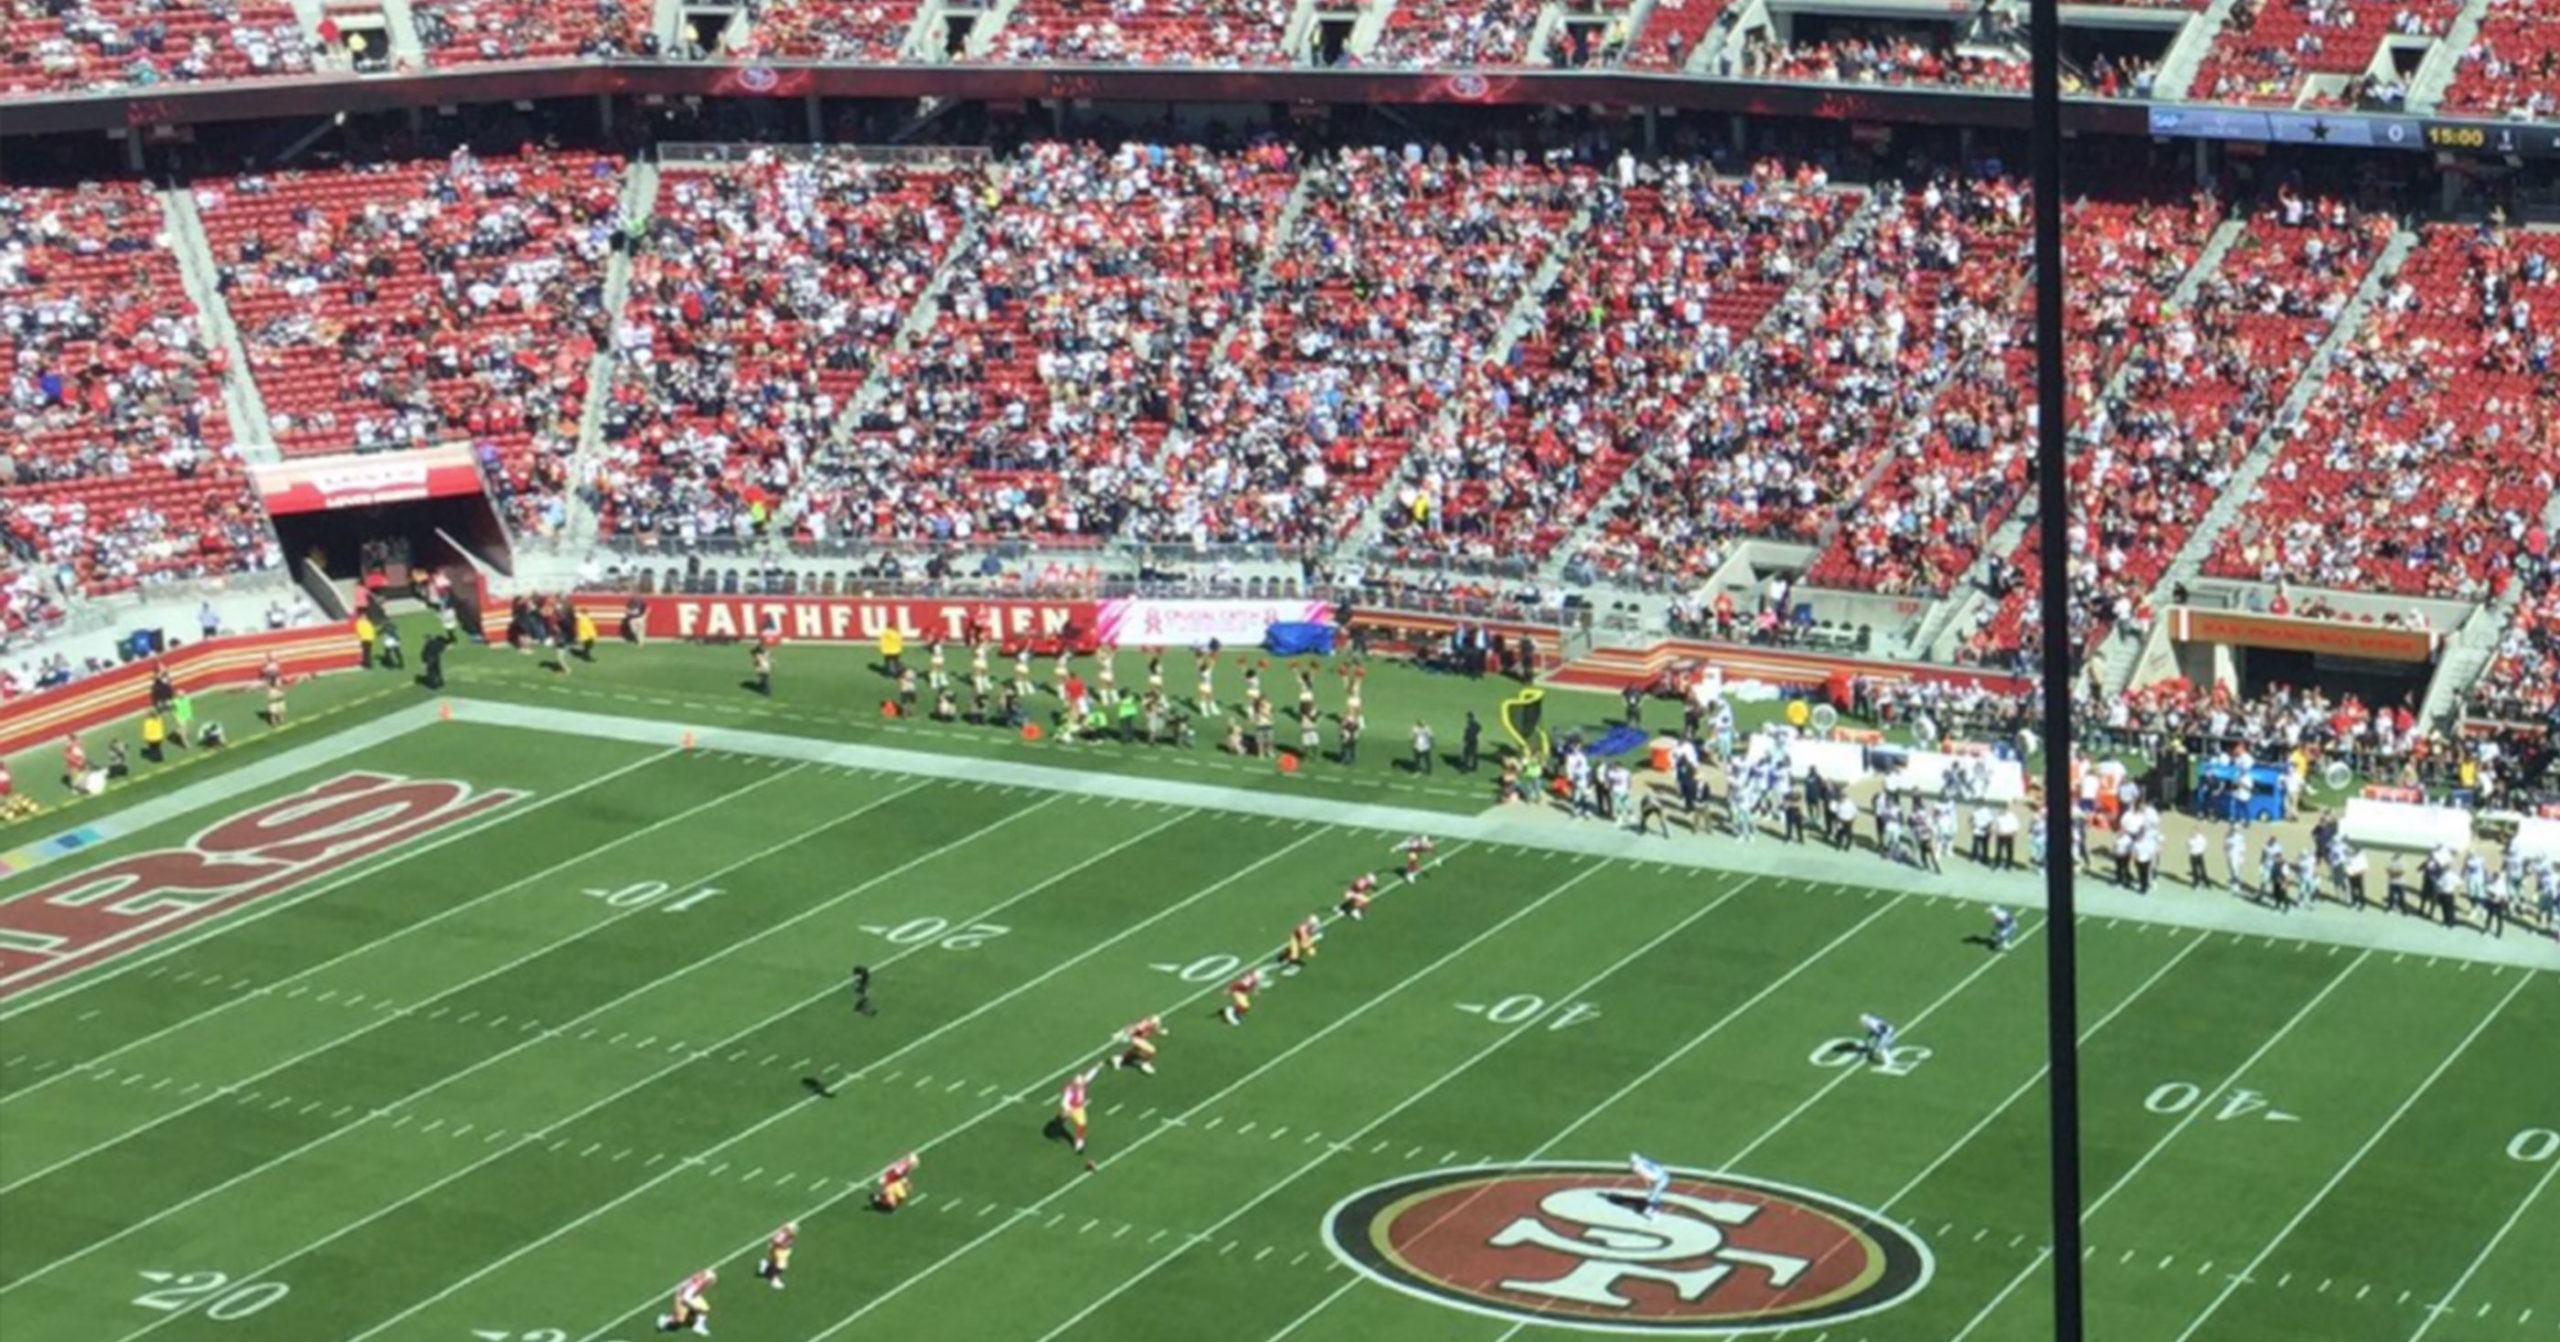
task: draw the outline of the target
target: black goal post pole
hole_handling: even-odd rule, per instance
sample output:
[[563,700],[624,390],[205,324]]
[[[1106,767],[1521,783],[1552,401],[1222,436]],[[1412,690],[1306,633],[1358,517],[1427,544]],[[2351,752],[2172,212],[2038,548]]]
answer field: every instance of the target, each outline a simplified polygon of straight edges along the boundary
[[2084,1334],[2076,931],[2070,778],[2073,633],[2069,615],[2066,370],[2059,0],[2030,0],[2032,214],[2034,239],[2039,550],[2046,849],[2050,1178],[2054,1339],[2058,1342],[2082,1342]]

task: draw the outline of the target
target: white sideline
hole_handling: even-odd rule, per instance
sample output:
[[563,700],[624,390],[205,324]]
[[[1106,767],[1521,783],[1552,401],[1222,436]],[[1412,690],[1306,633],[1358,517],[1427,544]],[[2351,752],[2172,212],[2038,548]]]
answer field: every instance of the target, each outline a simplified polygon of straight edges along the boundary
[[[1399,833],[1422,833],[1555,853],[1819,884],[1917,891],[1932,898],[2041,906],[2041,873],[1960,872],[1961,879],[1940,878],[1866,857],[1841,860],[1815,846],[1637,835],[1604,823],[1570,823],[1509,806],[1470,815],[1081,768],[1073,753],[1054,764],[843,742],[745,729],[696,727],[702,747],[880,772],[952,777],[1016,786]],[[2078,911],[2092,921],[2118,920],[2458,961],[2560,970],[2560,947],[2533,936],[2495,939],[2469,932],[2456,936],[2410,919],[2324,908],[2317,916],[2280,913],[2231,899],[2145,896],[2083,880]],[[642,743],[661,743],[672,728],[668,722],[513,703],[471,701],[470,720],[552,733]]]
[[2228,1281],[2222,1291],[2180,1334],[2175,1342],[2188,1342],[2244,1283],[2252,1279],[2281,1246],[2393,1129],[2536,976],[2527,971],[2472,1028],[2452,1050],[2448,1050],[2426,1077],[2276,1234],[2256,1257]]
[[[248,1280],[268,1276],[286,1264],[552,1134],[570,1124],[807,1007],[843,991],[839,984],[803,997],[723,1039],[685,1055],[614,1092],[540,1128],[402,1198],[294,1250],[242,1278]],[[871,877],[826,901],[640,989],[644,992],[773,934],[985,836],[989,832],[1056,801],[1052,796]],[[972,916],[973,921],[1000,912],[1146,836],[1141,835],[1067,868]],[[185,1315],[171,1314],[126,1336],[124,1342],[142,1336]],[[880,961],[884,966],[927,948],[930,943],[897,950]],[[1185,817],[1178,815],[1146,833],[1158,832]]]
[[[372,1111],[209,1188],[200,1191],[0,1287],[1,1295],[284,1164],[420,1099],[546,1041],[700,965],[711,963],[757,938],[750,938],[622,995],[376,1107]],[[333,1049],[385,1023],[415,1015],[424,1002],[387,1014],[357,1030],[307,1050],[256,1075],[225,1086],[201,1100],[91,1148],[75,1161],[217,1099],[305,1058]],[[925,786],[917,783],[687,882],[690,889],[807,841],[833,827]],[[649,909],[649,904],[618,913],[574,934],[552,941],[426,1001],[444,998]],[[753,790],[753,786],[719,800],[733,800]],[[28,1179],[72,1162],[68,1159]],[[786,771],[767,781],[777,781],[793,772]],[[693,808],[704,809],[718,801]]]
[[[2356,957],[2255,1050],[2200,1099],[2139,1161],[2081,1211],[2084,1226],[2099,1210],[2138,1177],[2143,1170],[2211,1107],[2207,1102],[2230,1088],[2309,1016],[2375,952],[2367,950]],[[2052,1247],[2046,1246],[1968,1322],[1949,1341],[1963,1342],[2052,1257]]]
[[[373,1018],[354,1029],[299,1052],[240,1079],[214,1087],[201,1098],[0,1185],[0,1196],[8,1193],[178,1117],[201,1108],[316,1055],[414,1013],[418,1007],[449,996],[504,973],[561,946],[621,921],[639,910],[625,910],[549,942],[450,987],[412,1007]],[[513,882],[494,893],[506,893],[554,875],[599,853],[724,803],[792,772],[786,771],[734,794],[709,800]],[[56,1073],[48,1082],[94,1068],[100,1062],[187,1025],[186,1020],[126,1046]],[[252,992],[230,1000],[189,1020],[213,1015],[262,995]],[[17,1284],[0,1285],[0,1294]]]
[[[229,1010],[310,977],[523,887],[530,882],[554,875],[577,862],[609,850],[706,808],[698,807],[647,827],[621,835],[577,857],[457,904],[242,995],[230,999],[72,1065],[0,1098],[0,1106],[12,1103],[58,1082]],[[668,756],[669,751],[632,763],[539,801],[533,806],[511,813],[519,816],[617,778]],[[474,826],[468,831],[403,851],[403,857],[415,856],[476,833],[486,826]],[[300,897],[307,898],[323,894],[356,878],[334,879]],[[358,875],[374,875],[374,867]]]
[[[828,1084],[829,1091],[855,1082],[878,1068],[1026,993],[1160,920],[1236,883],[1246,876],[1312,841],[1330,827],[1318,827],[1288,844],[1207,885],[1180,901],[1063,961],[1039,975],[897,1049]],[[436,1304],[521,1257],[552,1242],[687,1169],[694,1168],[715,1155],[800,1110],[795,1103],[685,1159],[670,1164],[667,1169],[579,1217],[481,1267],[356,1336],[348,1342],[362,1342]],[[1026,1091],[1004,1097],[983,1114],[998,1111],[1018,1101]],[[306,1248],[304,1253],[346,1232],[342,1229]],[[1055,881],[1054,877],[1015,899],[1019,900]],[[979,1120],[973,1117],[963,1128]],[[902,958],[907,950],[890,959]],[[1091,1055],[1087,1050],[1079,1058]]]
[[[602,785],[675,754],[671,748],[637,760],[597,777],[536,799],[523,806],[498,808],[457,828],[364,860],[305,891],[259,901],[260,907],[240,915],[213,919],[201,926],[161,940],[141,942],[110,955],[56,983],[34,988],[0,1008],[0,1021],[9,1020],[63,1000],[194,947],[415,859],[464,841]],[[217,792],[187,804],[189,811],[234,794]],[[0,1105],[18,1096],[0,1097]]]
[[2412,1335],[2410,1342],[2421,1342],[2439,1319],[2450,1310],[2452,1304],[2522,1219],[2528,1209],[2552,1183],[2555,1175],[2560,1175],[2560,1160],[2554,1160],[2544,1174],[2533,1186],[2444,1296],[2426,1312],[2419,1327]]

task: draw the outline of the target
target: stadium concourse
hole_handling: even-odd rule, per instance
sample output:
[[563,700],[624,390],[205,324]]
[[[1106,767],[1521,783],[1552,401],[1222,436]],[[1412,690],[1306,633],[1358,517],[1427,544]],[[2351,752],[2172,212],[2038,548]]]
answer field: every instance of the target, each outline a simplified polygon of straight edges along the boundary
[[[1182,0],[1160,7],[1039,0],[983,7],[938,0],[779,0],[704,6],[624,0],[377,0],[322,6],[254,1],[199,10],[123,0],[81,0],[17,12],[6,25],[0,97],[511,63],[634,57],[1248,69],[1332,65],[1385,69],[1623,69],[1850,86],[2024,90],[2024,5],[2016,0],[1888,18],[1857,6],[1774,6],[1762,0],[1391,0],[1335,4],[1309,0]],[[2311,108],[2402,108],[2548,117],[2560,103],[2560,47],[2530,0],[2429,0],[2380,6],[2352,0],[2100,0],[2077,9],[2065,46],[2070,90],[2086,96]]]

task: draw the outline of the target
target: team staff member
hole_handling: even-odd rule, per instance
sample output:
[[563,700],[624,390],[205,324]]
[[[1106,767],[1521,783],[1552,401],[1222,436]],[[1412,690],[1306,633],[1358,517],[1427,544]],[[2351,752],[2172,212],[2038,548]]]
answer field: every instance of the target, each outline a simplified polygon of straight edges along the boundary
[[893,679],[898,678],[904,671],[903,657],[905,638],[903,631],[893,625],[881,632],[880,645],[884,659],[886,674]]

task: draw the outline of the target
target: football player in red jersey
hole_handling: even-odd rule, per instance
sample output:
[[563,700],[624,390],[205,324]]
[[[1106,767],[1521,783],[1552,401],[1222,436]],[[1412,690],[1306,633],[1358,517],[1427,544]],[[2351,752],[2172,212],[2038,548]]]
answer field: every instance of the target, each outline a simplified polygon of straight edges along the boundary
[[1360,920],[1374,897],[1379,881],[1374,873],[1365,873],[1349,884],[1338,907],[1344,915],[1355,920]]
[[787,1271],[798,1228],[796,1222],[786,1222],[769,1237],[764,1258],[756,1270],[758,1276],[767,1280],[773,1290],[784,1290],[784,1276]]
[[1264,985],[1259,971],[1249,970],[1228,986],[1229,1003],[1219,1014],[1229,1025],[1240,1025],[1243,1017],[1250,1012],[1252,995]]
[[1081,1154],[1086,1148],[1088,1093],[1090,1083],[1099,1070],[1098,1066],[1085,1072],[1071,1076],[1062,1090],[1059,1111],[1060,1124],[1071,1136],[1074,1150]]
[[892,1164],[879,1177],[879,1186],[873,1201],[874,1207],[883,1212],[895,1212],[912,1194],[912,1176],[920,1163],[920,1154],[910,1153]]
[[1150,1015],[1127,1028],[1123,1033],[1128,1045],[1124,1051],[1112,1057],[1111,1066],[1116,1070],[1126,1066],[1150,1075],[1154,1072],[1153,1061],[1157,1052],[1157,1040],[1168,1032],[1159,1015]]
[[682,1282],[677,1289],[669,1313],[660,1317],[656,1326],[660,1332],[690,1331],[703,1336],[709,1335],[707,1291],[718,1281],[716,1270],[707,1268]]
[[1401,847],[1405,858],[1403,878],[1408,884],[1418,879],[1425,859],[1437,850],[1435,843],[1427,836],[1416,835],[1405,841]]
[[1294,973],[1307,966],[1317,952],[1317,944],[1321,939],[1321,919],[1316,915],[1312,914],[1292,929],[1279,959],[1288,973]]

